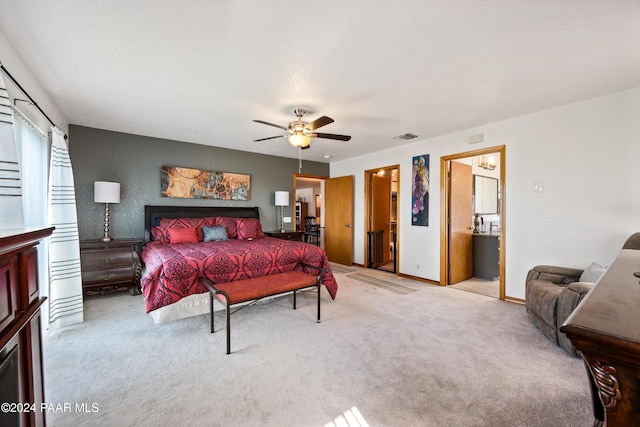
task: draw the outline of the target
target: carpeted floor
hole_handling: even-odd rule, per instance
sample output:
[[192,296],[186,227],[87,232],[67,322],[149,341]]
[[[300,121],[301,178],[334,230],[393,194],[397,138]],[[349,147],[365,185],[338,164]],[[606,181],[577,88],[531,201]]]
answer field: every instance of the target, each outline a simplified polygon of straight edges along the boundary
[[[335,426],[584,426],[593,424],[586,371],[580,359],[572,358],[551,343],[528,321],[523,307],[480,295],[430,285],[378,271],[342,266],[333,269],[340,287],[334,302],[322,288],[322,324],[315,323],[315,293],[300,295],[296,312],[292,310],[289,296],[259,303],[232,316],[232,355],[225,355],[225,332],[208,333],[208,316],[193,317],[157,327],[145,313],[142,298],[124,293],[86,298],[84,323],[50,335],[44,338],[45,394],[48,404],[69,404],[69,410],[47,412],[48,426]],[[218,314],[217,328],[224,327],[223,313]]]

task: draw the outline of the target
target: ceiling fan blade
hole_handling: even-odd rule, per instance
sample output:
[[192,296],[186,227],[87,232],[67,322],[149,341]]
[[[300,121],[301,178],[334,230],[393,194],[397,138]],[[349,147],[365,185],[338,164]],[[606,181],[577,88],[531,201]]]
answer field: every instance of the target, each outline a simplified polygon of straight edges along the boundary
[[287,131],[288,130],[286,127],[279,125],[275,124],[260,120],[253,120],[254,122],[263,124],[279,128],[280,129]]
[[265,138],[258,139],[252,140],[255,142],[263,141],[273,139],[285,137],[289,136],[287,135],[280,135],[278,136],[269,137]]
[[318,138],[331,139],[335,140],[348,141],[351,139],[351,136],[345,135],[332,134],[324,133],[315,133],[312,135]]
[[329,117],[325,116],[323,116],[309,123],[307,127],[311,130],[314,130],[334,122],[334,120]]

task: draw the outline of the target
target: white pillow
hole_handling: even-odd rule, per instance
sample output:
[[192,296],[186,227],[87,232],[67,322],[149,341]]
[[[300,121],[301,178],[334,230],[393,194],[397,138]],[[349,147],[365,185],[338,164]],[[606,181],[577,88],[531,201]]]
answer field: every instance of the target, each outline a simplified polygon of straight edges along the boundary
[[593,261],[590,266],[586,268],[580,277],[579,282],[588,282],[595,283],[603,276],[606,271],[606,268],[601,266]]

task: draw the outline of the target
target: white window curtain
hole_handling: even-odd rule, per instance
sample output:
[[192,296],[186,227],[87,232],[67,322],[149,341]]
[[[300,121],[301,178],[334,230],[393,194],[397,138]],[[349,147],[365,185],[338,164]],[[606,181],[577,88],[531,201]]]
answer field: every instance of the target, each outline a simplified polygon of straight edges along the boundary
[[10,101],[3,78],[0,75],[0,228],[21,228],[24,224],[23,215],[21,182],[13,126],[13,120]]
[[48,141],[46,135],[18,111],[14,109],[14,132],[21,174],[23,215],[25,227],[44,227],[48,226],[47,213],[48,165]]
[[83,297],[81,277],[78,230],[73,173],[67,145],[64,136],[60,130],[53,128],[50,167],[49,192],[49,216],[50,222],[55,228],[50,240],[49,253],[49,272],[50,276],[49,295],[49,322],[52,330],[61,327],[83,322]]
[[[13,109],[14,132],[18,159],[20,166],[22,190],[22,203],[24,214],[24,227],[47,227],[49,223],[47,216],[48,182],[48,164],[49,146],[47,136],[18,110]],[[39,291],[41,296],[48,296],[48,254],[49,238],[44,238],[37,247],[38,253],[38,275]],[[44,304],[42,308],[43,329],[48,330],[48,305]]]

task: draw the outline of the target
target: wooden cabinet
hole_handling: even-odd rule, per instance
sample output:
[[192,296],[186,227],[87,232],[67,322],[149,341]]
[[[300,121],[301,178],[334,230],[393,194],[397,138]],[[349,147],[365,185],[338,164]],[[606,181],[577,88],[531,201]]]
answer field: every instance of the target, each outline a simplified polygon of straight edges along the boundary
[[303,231],[285,231],[284,233],[279,231],[266,231],[264,232],[267,236],[286,240],[303,241],[304,233]]
[[[44,402],[44,395],[40,309],[46,298],[39,296],[37,252],[36,246],[40,240],[50,235],[54,228],[35,229],[24,229],[0,230],[0,403],[9,404],[7,410],[0,411],[0,425],[35,426],[45,426],[45,413],[41,409]],[[20,405],[15,407],[10,404]]]
[[80,250],[83,290],[85,294],[96,292],[103,294],[110,293],[116,290],[126,288],[133,295],[140,294],[140,280],[142,268],[138,255],[138,248],[141,243],[141,239],[115,239],[108,242],[104,242],[100,240],[85,240],[80,242]]
[[640,327],[640,287],[638,276],[640,268],[640,250],[624,249],[608,269],[606,273],[577,307],[560,329],[572,342],[586,365],[591,388],[594,414],[594,426],[638,426],[640,418]]
[[499,235],[495,234],[473,234],[473,277],[479,278],[492,281],[498,279],[500,273],[499,256],[500,246]]

